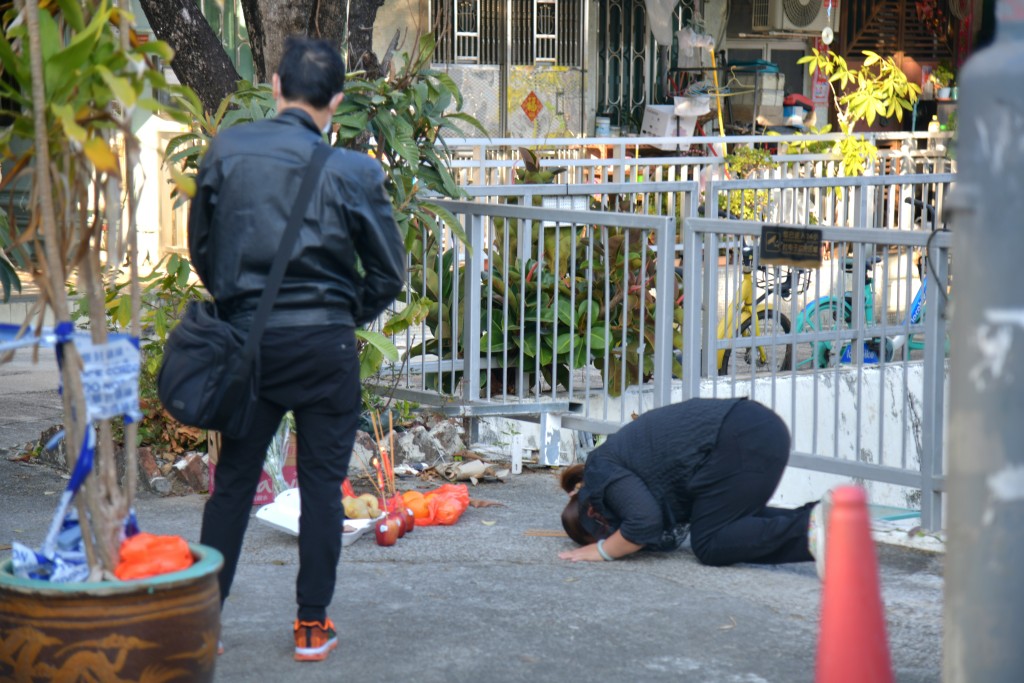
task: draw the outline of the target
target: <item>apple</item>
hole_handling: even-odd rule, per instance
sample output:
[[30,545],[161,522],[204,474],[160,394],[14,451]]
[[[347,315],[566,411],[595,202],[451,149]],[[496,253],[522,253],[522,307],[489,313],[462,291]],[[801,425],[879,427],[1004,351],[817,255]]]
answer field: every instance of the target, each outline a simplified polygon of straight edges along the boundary
[[397,533],[399,539],[404,536],[406,532],[405,515],[399,511],[388,513],[387,518],[389,522],[397,527]]
[[415,516],[411,508],[405,506],[403,515],[404,514],[406,529],[406,533],[412,532],[415,527]]
[[398,536],[398,529],[397,525],[387,518],[383,518],[375,523],[375,536],[377,544],[381,546],[393,546],[397,542]]

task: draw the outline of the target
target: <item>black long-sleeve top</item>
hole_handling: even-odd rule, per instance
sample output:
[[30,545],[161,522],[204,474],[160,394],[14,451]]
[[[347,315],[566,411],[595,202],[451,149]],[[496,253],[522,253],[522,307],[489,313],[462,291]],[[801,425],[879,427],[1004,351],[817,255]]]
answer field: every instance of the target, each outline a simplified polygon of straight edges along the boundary
[[[225,315],[235,324],[246,328],[254,315],[306,167],[316,146],[326,144],[309,113],[291,107],[274,118],[229,128],[214,138],[201,164],[189,221],[189,246],[193,266]],[[335,149],[328,159],[304,217],[295,246],[268,322],[270,328],[329,324],[360,325],[372,321],[395,299],[405,283],[405,248],[393,216],[392,204],[384,188],[385,177],[379,162],[354,151]]]
[[629,542],[654,548],[673,549],[683,540],[679,529],[688,523],[692,506],[688,484],[695,471],[703,464],[716,444],[721,426],[730,410],[744,398],[734,399],[694,399],[649,411],[623,427],[590,453],[586,461],[582,487],[578,495],[581,521],[595,538],[605,538],[617,529]]

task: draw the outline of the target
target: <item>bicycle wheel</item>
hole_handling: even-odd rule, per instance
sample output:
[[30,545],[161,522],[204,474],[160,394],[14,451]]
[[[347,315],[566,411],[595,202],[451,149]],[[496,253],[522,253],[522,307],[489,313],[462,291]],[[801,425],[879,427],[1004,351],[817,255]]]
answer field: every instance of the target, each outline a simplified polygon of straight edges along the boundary
[[[803,319],[797,333],[809,331],[819,332],[835,330],[840,323],[838,304],[834,301],[827,301],[818,303]],[[833,360],[833,342],[821,341],[814,341],[799,345],[797,352],[797,368],[803,368],[808,365],[815,368],[824,368],[829,366]]]
[[[792,360],[792,347],[788,344],[747,348],[725,349],[718,375],[729,375],[734,373],[738,376],[751,373],[751,366],[755,365],[754,372],[782,372],[790,369]],[[791,325],[789,320],[783,313],[763,310],[757,312],[759,337],[768,337],[790,333]],[[748,318],[740,326],[740,336],[749,338],[752,333],[752,319]],[[765,361],[761,361],[758,349],[764,349]]]

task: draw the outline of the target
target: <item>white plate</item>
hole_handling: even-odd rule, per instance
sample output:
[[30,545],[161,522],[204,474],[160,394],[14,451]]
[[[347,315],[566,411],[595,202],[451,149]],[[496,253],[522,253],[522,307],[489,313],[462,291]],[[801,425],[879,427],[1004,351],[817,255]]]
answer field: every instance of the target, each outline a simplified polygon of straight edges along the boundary
[[345,527],[355,528],[355,531],[347,532],[343,532],[342,537],[343,547],[346,547],[357,540],[368,531],[373,529],[374,523],[378,520],[366,519],[347,519],[343,522]]
[[[300,504],[299,492],[297,488],[287,490],[278,495],[273,503],[261,507],[256,513],[256,518],[274,528],[294,536],[298,536],[299,530]],[[347,546],[354,542],[373,527],[375,520],[367,519],[346,519],[343,524],[356,530],[342,534],[343,546]]]

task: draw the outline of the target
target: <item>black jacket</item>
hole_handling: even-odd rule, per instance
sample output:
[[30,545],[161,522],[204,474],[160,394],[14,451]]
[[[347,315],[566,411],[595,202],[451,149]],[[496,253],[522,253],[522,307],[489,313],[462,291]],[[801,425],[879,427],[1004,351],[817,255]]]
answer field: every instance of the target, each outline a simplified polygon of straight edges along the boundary
[[[624,426],[588,455],[585,466],[583,484],[578,495],[581,519],[589,532],[597,538],[604,538],[618,528],[627,540],[640,545],[668,550],[682,542],[681,527],[689,522],[693,501],[688,488],[692,476],[705,462],[716,445],[722,424],[728,414],[742,399],[704,399],[698,398],[662,407],[645,413]],[[588,505],[608,524],[603,529],[598,519],[588,514]]]
[[[229,128],[213,139],[201,165],[189,222],[189,248],[193,266],[223,313],[239,327],[247,328],[255,312],[306,167],[316,146],[325,143],[310,115],[298,109],[286,109],[275,118]],[[378,161],[359,153],[338,149],[331,154],[315,189],[267,326],[286,327],[330,324],[363,325],[375,319],[398,295],[405,281],[405,252],[384,187],[384,174]]]

